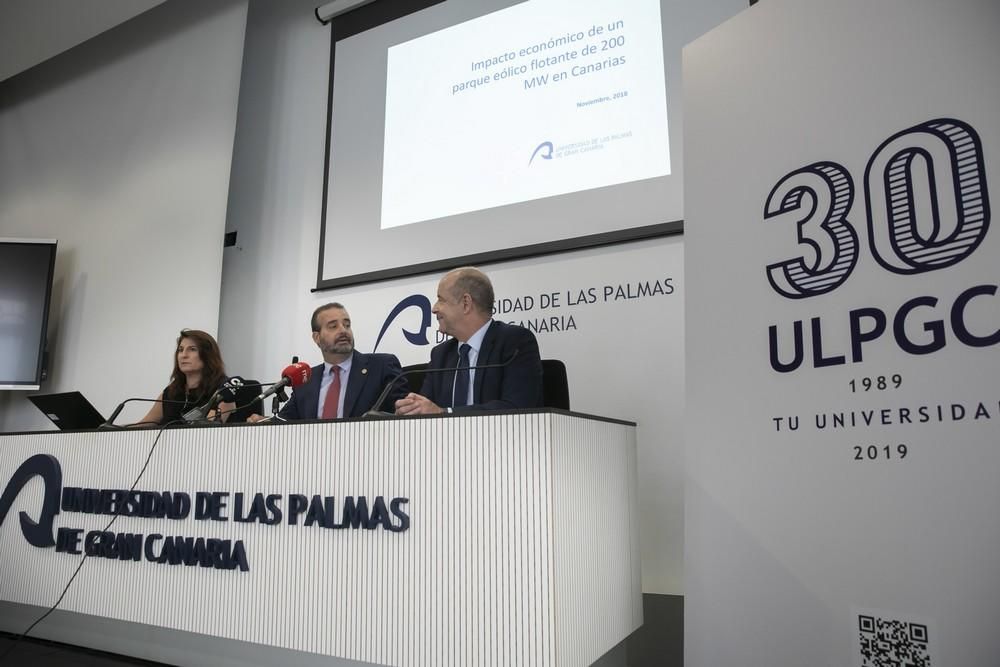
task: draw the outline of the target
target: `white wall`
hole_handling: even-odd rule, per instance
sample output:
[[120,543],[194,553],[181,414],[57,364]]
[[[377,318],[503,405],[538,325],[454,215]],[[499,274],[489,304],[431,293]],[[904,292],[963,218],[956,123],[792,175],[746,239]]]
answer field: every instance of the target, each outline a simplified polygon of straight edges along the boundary
[[[106,416],[124,396],[155,396],[170,378],[174,340],[181,327],[217,329],[223,229],[236,114],[246,11],[244,1],[222,0],[196,5],[169,2],[0,85],[0,236],[55,238],[59,243],[49,327],[50,377],[41,392],[81,390]],[[0,430],[46,429],[52,425],[26,400],[24,392],[0,392]],[[122,419],[143,414],[143,407],[124,412]]]

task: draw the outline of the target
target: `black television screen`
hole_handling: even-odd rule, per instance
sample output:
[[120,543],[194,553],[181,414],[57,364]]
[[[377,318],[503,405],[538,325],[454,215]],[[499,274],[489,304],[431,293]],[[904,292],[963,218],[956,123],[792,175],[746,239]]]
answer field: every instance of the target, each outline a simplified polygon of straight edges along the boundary
[[32,239],[0,239],[0,389],[14,389],[33,390],[38,389],[43,378],[43,358],[56,252],[56,241]]

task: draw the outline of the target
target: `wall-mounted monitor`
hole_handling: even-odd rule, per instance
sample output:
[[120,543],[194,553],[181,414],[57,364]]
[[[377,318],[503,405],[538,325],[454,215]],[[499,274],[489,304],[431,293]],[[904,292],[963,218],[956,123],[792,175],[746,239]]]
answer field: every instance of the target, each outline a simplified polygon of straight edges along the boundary
[[57,244],[54,240],[0,238],[0,390],[38,390],[44,374],[44,356],[48,316],[53,280]]

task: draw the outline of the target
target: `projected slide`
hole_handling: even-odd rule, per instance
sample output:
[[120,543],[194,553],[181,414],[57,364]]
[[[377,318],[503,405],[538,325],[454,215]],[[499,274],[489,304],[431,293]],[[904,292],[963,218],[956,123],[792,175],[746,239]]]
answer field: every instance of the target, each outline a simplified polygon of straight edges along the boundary
[[659,0],[612,2],[605,0],[531,0],[394,46],[388,49],[381,207],[381,229],[558,195],[668,175],[670,171],[666,98]]

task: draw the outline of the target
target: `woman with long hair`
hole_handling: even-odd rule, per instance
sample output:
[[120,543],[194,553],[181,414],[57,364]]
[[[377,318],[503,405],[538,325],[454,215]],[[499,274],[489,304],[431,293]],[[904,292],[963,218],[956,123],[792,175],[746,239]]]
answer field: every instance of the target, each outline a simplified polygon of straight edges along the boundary
[[[159,402],[155,403],[140,423],[162,425],[181,420],[183,414],[196,407],[203,405],[211,399],[215,392],[226,380],[225,369],[219,345],[211,335],[201,330],[182,329],[177,339],[173,369],[169,383],[157,398]],[[230,411],[235,408],[235,403],[219,403],[218,410],[223,422],[227,419]]]

